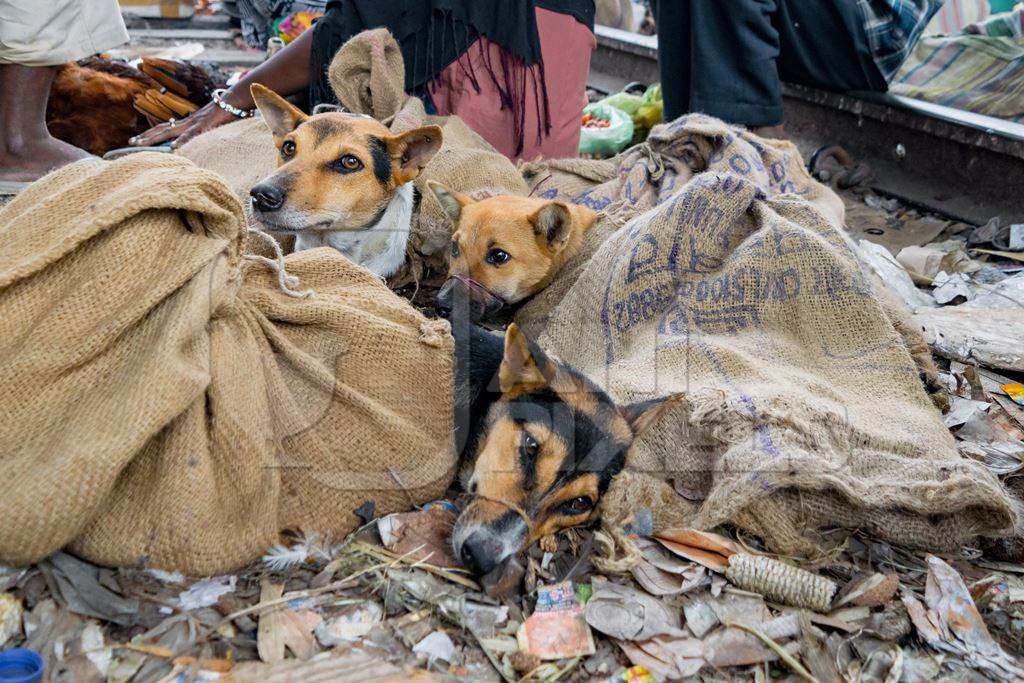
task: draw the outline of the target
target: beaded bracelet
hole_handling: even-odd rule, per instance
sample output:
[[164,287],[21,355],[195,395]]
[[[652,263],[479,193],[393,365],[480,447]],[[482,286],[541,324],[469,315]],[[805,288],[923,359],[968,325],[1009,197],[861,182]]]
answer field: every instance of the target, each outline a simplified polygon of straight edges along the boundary
[[220,108],[238,118],[251,118],[254,114],[254,110],[244,110],[227,103],[223,98],[227,90],[223,89],[217,89],[212,94],[212,100]]

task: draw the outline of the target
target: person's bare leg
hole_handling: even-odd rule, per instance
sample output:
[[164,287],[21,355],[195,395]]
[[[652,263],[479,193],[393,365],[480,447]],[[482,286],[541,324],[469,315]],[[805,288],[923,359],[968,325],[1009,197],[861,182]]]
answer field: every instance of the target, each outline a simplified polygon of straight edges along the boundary
[[90,156],[88,152],[52,137],[46,126],[46,109],[50,89],[57,67],[30,67],[14,64],[2,64],[0,68],[0,181],[34,181],[51,170]]

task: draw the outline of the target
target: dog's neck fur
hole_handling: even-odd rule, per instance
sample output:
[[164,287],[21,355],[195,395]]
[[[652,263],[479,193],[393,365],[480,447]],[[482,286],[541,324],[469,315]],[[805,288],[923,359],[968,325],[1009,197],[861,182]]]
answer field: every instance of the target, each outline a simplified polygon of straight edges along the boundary
[[376,223],[365,229],[330,231],[301,231],[296,234],[295,252],[323,246],[334,248],[380,277],[385,278],[395,274],[405,261],[407,244],[410,232],[415,200],[413,183],[409,182],[399,186],[384,212]]

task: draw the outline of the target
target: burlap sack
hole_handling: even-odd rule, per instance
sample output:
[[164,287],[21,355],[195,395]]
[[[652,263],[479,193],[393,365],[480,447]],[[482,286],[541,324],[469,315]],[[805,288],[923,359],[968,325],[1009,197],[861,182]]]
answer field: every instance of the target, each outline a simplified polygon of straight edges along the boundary
[[279,157],[270,132],[260,116],[237,120],[194,137],[175,152],[200,167],[217,173],[242,203],[247,215],[252,215],[249,192],[253,186],[275,171]]
[[524,162],[519,165],[519,169],[529,189],[529,195],[569,202],[578,195],[616,177],[620,159],[617,157],[609,159],[561,159]]
[[[675,511],[659,510],[658,519],[704,527],[728,521],[763,537],[774,551],[809,555],[822,548],[817,532],[827,527],[866,528],[896,543],[937,550],[952,548],[975,535],[1005,531],[1015,522],[1012,503],[998,481],[981,463],[961,458],[939,414],[925,395],[907,348],[858,264],[853,246],[838,223],[807,199],[822,194],[799,164],[785,165],[777,147],[741,135],[717,140],[705,171],[671,194],[672,175],[666,165],[658,183],[624,182],[620,202],[654,205],[608,235],[541,319],[531,318],[542,345],[608,389],[618,400],[631,401],[685,391],[686,399],[640,440],[628,475],[614,483],[602,508],[615,515],[650,502],[676,501]],[[665,481],[674,481],[700,503],[665,495]],[[697,129],[712,126],[697,116]]]
[[633,27],[634,6],[630,0],[597,0],[596,7],[595,23],[622,30],[631,31]]
[[399,110],[406,99],[404,88],[405,69],[403,57],[399,46],[386,28],[379,28],[361,32],[345,43],[331,62],[328,71],[328,80],[340,103],[349,110],[369,115],[381,120],[391,117]]
[[427,320],[370,274],[329,249],[310,250],[287,258],[287,272],[317,294],[298,299],[281,292],[276,271],[242,257],[243,217],[238,201],[220,178],[175,155],[139,153],[110,163],[90,159],[59,170],[29,187],[0,213],[0,383],[0,475],[8,484],[0,502],[0,564],[33,562],[65,546],[99,564],[156,567],[199,575],[228,571],[258,556],[288,528],[337,540],[359,523],[352,511],[369,499],[381,515],[440,495],[453,475],[451,378],[453,347],[446,323]]
[[[697,173],[709,172],[731,174],[754,183],[768,198],[789,194],[797,195],[816,208],[834,224],[840,227],[844,223],[845,209],[842,201],[834,191],[811,177],[796,146],[791,141],[762,138],[745,129],[705,115],[691,114],[653,128],[646,142],[629,149],[621,155],[618,184],[612,187],[624,201],[625,206],[635,211],[644,211],[665,201],[671,197]],[[586,196],[591,202],[603,199],[604,186],[600,186]]]
[[707,171],[740,174],[770,197],[796,193],[819,209],[837,225],[843,225],[844,204],[831,189],[813,179],[806,170],[798,149],[789,141],[765,140],[746,130],[700,114],[692,114],[653,128],[648,140],[608,160],[559,160],[522,165],[521,169],[530,187],[531,196],[585,205],[599,213],[599,222],[586,236],[579,253],[564,266],[550,285],[521,308],[516,319],[522,329],[535,338],[543,331],[547,317],[573,284],[582,269],[605,240],[628,220],[668,200],[697,174]]

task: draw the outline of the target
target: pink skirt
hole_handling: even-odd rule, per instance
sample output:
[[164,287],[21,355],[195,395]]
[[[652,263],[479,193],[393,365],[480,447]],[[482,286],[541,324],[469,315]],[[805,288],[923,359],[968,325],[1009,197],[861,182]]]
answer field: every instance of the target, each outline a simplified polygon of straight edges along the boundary
[[502,48],[483,37],[477,40],[457,61],[450,65],[430,83],[429,92],[439,114],[458,116],[499,151],[512,159],[565,158],[578,156],[582,111],[587,102],[586,89],[591,56],[596,44],[594,34],[572,16],[538,8],[536,14],[542,57],[550,130],[544,131],[542,92],[531,86],[524,88],[523,149],[521,154],[516,154],[517,141],[515,116],[511,108],[502,107],[500,91],[492,79],[486,76],[489,67],[502,64]]

